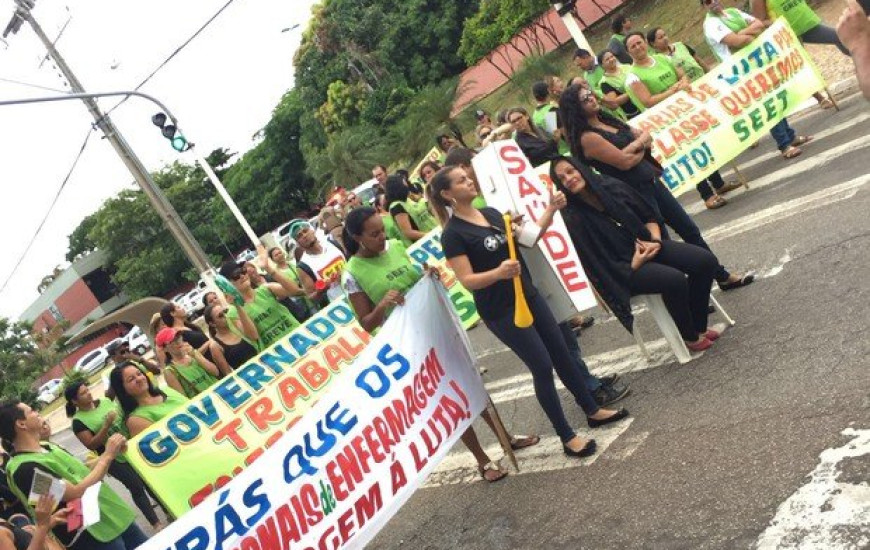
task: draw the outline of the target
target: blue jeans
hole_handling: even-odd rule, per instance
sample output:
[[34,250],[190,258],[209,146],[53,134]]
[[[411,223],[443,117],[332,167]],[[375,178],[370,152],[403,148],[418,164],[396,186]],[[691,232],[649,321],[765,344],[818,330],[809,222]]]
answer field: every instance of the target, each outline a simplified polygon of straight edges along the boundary
[[[698,246],[712,252],[709,246],[703,238],[697,225],[670,191],[661,181],[656,180],[653,184],[638,190],[642,196],[653,210],[660,222],[662,233],[662,238],[668,238],[668,234],[664,224],[668,225],[681,237],[684,242]],[[731,275],[720,263],[714,275],[716,282],[725,282]]]
[[93,538],[87,531],[82,534],[71,548],[71,550],[134,550],[147,542],[149,537],[134,522],[117,538],[108,542],[100,542]]
[[796,135],[794,130],[790,126],[787,119],[783,118],[780,122],[770,129],[770,134],[776,142],[777,146],[780,151],[784,151],[795,139]]
[[566,419],[556,388],[553,373],[554,368],[564,386],[568,389],[587,416],[592,416],[600,409],[587,389],[582,375],[566,345],[555,318],[541,295],[536,292],[526,298],[534,320],[532,326],[525,328],[515,327],[512,312],[496,319],[483,319],[486,326],[499,340],[510,348],[524,363],[532,375],[535,394],[538,401],[563,443],[569,441],[577,435]]
[[561,331],[567,347],[583,377],[587,388],[590,393],[593,393],[600,388],[602,384],[599,379],[590,373],[586,364],[581,355],[581,351],[578,339],[567,321],[558,324]]

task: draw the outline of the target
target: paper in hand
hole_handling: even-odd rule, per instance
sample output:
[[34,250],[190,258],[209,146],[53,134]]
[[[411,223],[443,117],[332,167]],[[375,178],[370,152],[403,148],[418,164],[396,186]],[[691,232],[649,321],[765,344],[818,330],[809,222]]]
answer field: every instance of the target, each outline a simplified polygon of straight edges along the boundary
[[34,470],[34,475],[28,498],[28,502],[31,506],[35,506],[42,495],[48,495],[52,497],[56,503],[60,503],[63,499],[65,488],[65,482],[37,469],[38,470]]

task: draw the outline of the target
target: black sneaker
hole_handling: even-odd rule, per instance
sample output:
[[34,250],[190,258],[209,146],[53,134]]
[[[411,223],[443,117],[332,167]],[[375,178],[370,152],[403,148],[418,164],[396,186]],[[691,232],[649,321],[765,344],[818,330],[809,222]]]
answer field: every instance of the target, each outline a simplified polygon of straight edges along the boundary
[[603,407],[619,401],[630,393],[630,388],[626,385],[619,384],[619,385],[612,384],[608,385],[603,385],[594,392],[593,396],[598,406]]
[[620,379],[619,375],[614,373],[615,374],[611,374],[601,377],[597,377],[601,385],[608,386],[615,384]]

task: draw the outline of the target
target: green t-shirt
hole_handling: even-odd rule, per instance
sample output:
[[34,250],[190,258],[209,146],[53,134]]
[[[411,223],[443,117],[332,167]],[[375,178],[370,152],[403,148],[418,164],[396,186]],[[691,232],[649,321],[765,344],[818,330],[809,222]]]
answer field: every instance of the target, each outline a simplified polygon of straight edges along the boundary
[[770,19],[775,19],[781,16],[784,17],[795,33],[799,37],[811,29],[817,26],[821,23],[821,19],[804,0],[766,0],[766,5]]
[[[73,422],[78,421],[82,423],[86,428],[94,434],[96,434],[102,429],[105,419],[109,412],[116,411],[116,416],[115,420],[109,428],[107,438],[116,433],[120,433],[126,437],[129,435],[122,419],[123,415],[116,403],[108,399],[99,399],[93,409],[86,411],[78,408],[72,418]],[[119,462],[127,462],[123,454],[119,454],[116,459]],[[97,450],[101,454],[105,448],[102,448]]]
[[190,399],[210,387],[217,379],[193,358],[191,358],[191,362],[186,365],[172,362],[166,366],[166,370],[173,374],[179,382],[184,390],[184,394]]
[[[281,304],[268,287],[261,286],[254,290],[254,299],[250,302],[246,302],[243,307],[257,329],[260,337],[260,346],[258,351],[265,349],[300,325],[285,306]],[[238,320],[238,314],[234,307],[230,307],[227,315],[228,319]]]
[[[7,466],[7,480],[10,488],[25,506],[32,517],[36,517],[28,502],[28,497],[31,488],[29,484],[25,487],[19,485],[24,477],[28,477],[31,481],[33,476],[16,475],[20,468],[30,462],[54,476],[74,485],[79,483],[90,474],[90,469],[64,449],[51,443],[42,443],[47,452],[26,452],[13,455]],[[98,501],[100,512],[100,521],[86,529],[93,538],[101,542],[109,542],[118,538],[135,520],[135,513],[110,487],[108,483],[103,482],[98,492]],[[70,545],[74,536],[67,531],[66,523],[63,523],[53,529],[53,533],[66,545]]]
[[130,413],[130,416],[140,417],[154,423],[159,421],[170,414],[179,407],[183,406],[189,399],[171,388],[167,387],[161,389],[167,396],[162,403],[151,405],[139,406]]

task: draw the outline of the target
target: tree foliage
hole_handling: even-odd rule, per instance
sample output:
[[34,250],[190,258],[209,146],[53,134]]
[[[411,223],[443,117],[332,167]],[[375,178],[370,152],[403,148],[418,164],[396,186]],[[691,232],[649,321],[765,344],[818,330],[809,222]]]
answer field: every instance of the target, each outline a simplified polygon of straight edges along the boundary
[[36,396],[35,392],[32,387],[35,381],[41,376],[45,369],[44,361],[39,357],[40,350],[32,334],[33,328],[31,324],[24,322],[12,322],[6,318],[0,317],[0,400],[18,399],[27,402],[33,402]]
[[502,44],[510,41],[513,36],[531,23],[543,13],[552,7],[549,1],[543,0],[483,0],[477,13],[466,21],[461,37],[461,42],[458,53],[468,65],[472,65],[484,58],[493,50]]

